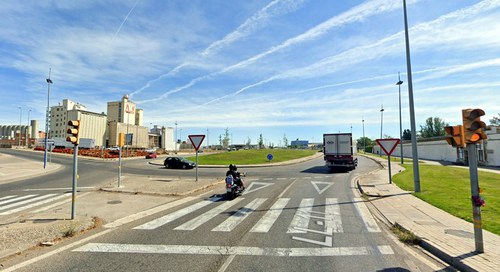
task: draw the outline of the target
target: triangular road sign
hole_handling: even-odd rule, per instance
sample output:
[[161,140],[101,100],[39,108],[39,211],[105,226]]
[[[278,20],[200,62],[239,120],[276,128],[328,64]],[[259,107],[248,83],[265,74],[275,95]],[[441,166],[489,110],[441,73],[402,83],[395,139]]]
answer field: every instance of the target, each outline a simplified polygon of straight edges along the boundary
[[390,156],[400,141],[400,139],[396,139],[391,138],[387,139],[376,139],[377,144],[379,145],[386,154],[388,156]]
[[[267,183],[257,182],[253,182],[247,187],[244,193],[245,194],[251,193],[269,186],[275,184],[273,183]],[[255,187],[257,188],[254,188]]]
[[205,135],[188,135],[188,137],[190,140],[195,150],[198,151],[199,148],[205,137]]
[[[315,181],[311,181],[312,184],[318,193],[321,194],[334,184],[333,182],[329,182]],[[321,189],[320,189],[318,185],[327,185]]]

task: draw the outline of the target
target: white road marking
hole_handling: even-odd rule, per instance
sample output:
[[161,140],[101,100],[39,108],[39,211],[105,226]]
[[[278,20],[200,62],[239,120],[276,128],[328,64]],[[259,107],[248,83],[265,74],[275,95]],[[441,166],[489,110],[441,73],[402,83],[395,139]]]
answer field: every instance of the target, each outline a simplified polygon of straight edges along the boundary
[[179,199],[175,201],[164,204],[135,214],[130,215],[114,221],[103,226],[106,228],[114,228],[131,222],[151,215],[171,208],[181,205],[195,199],[195,197],[187,197],[185,198]]
[[[335,183],[332,182],[328,182],[316,181],[311,181],[311,182],[313,186],[320,195],[324,192]],[[320,190],[318,186],[318,184],[323,185],[327,185]]]
[[290,198],[279,198],[273,205],[266,213],[257,223],[250,231],[250,232],[254,232],[267,233],[275,222],[279,216],[282,212],[287,203],[289,202]]
[[1,272],[8,272],[15,271],[39,261],[60,253],[66,250],[89,241],[105,234],[112,231],[114,229],[108,229],[96,234],[75,242],[70,244],[66,246],[61,247],[42,255],[36,257],[8,268],[6,268]]
[[239,210],[222,223],[213,229],[211,230],[214,231],[218,231],[229,232],[231,231],[237,226],[245,219],[247,218],[250,213],[254,211],[268,199],[266,198],[256,198],[245,206]]
[[[53,208],[64,204],[70,200],[72,199],[68,199],[66,200],[60,201],[41,208],[30,212],[33,213],[38,213],[46,211]],[[92,192],[88,192],[84,193],[81,193],[76,195],[76,198],[84,197],[85,196],[91,193]],[[71,194],[70,192],[69,194]]]
[[287,180],[289,178],[277,178],[277,180]]
[[[26,195],[24,196],[19,197],[12,199],[10,196],[10,200],[9,197],[3,198],[4,199],[8,199],[8,200],[0,201],[0,205],[1,205],[17,201],[28,198],[33,197],[38,195]],[[13,197],[15,197],[14,195]]]
[[135,229],[152,230],[162,226],[177,219],[197,210],[206,206],[218,200],[219,199],[212,199],[210,200],[206,200],[199,202],[187,207],[177,211],[156,219],[134,228]]
[[[21,191],[49,191],[66,190],[72,190],[72,187],[67,187],[69,188],[49,188],[31,189],[25,189]],[[77,190],[86,189],[93,189],[96,187],[77,187]]]
[[47,198],[55,196],[57,194],[46,194],[48,195],[44,195],[26,200],[18,202],[8,205],[0,207],[0,211],[9,209],[10,208],[20,206],[28,203],[33,202]]
[[303,198],[296,212],[288,229],[287,233],[305,233],[305,231],[295,229],[295,227],[298,227],[307,229],[309,222],[310,218],[310,214],[312,210],[314,202],[314,198]]
[[200,226],[224,211],[243,200],[245,199],[243,198],[236,198],[236,199],[224,203],[216,207],[197,217],[173,229],[176,230],[193,230]]
[[[9,196],[1,197],[0,200],[3,200],[15,197],[18,195],[11,195]],[[1,205],[3,203],[1,202],[0,202]]]
[[268,181],[273,180],[273,178],[265,178],[262,180]]
[[[327,236],[325,237],[325,241],[318,241],[310,239],[299,237],[297,237],[293,236],[292,239],[294,240],[298,240],[298,241],[310,243],[319,245],[323,246],[332,247],[333,243],[333,239],[332,236]],[[314,231],[308,230],[308,232],[312,232]],[[322,234],[326,234],[324,233],[319,233]]]
[[[261,189],[265,188],[274,184],[274,183],[255,182],[252,182],[249,186],[248,185],[246,189],[243,194],[244,195],[245,195],[249,193],[254,192]],[[260,187],[254,188],[256,184],[258,187],[260,184]]]
[[365,225],[368,232],[381,232],[381,231],[365,204],[362,198],[354,198],[353,201],[354,201],[354,205],[356,208],[362,220]]
[[130,244],[94,243],[90,243],[73,250],[73,252],[111,253],[128,253],[151,254],[188,254],[211,255],[228,255],[257,256],[286,257],[318,257],[349,256],[374,255],[380,254],[385,255],[390,255],[395,254],[389,246],[365,247],[350,247],[306,248],[268,248],[264,247],[226,246],[172,245],[152,245]]
[[14,209],[4,212],[0,213],[0,215],[6,215],[21,211],[29,209],[40,205],[54,201],[65,197],[69,197],[71,194],[72,193],[68,193],[66,194],[60,195],[47,199],[31,204]]
[[340,207],[338,201],[336,198],[326,198],[325,205],[325,228],[331,228],[333,231],[333,233],[342,233],[343,231],[340,209]]

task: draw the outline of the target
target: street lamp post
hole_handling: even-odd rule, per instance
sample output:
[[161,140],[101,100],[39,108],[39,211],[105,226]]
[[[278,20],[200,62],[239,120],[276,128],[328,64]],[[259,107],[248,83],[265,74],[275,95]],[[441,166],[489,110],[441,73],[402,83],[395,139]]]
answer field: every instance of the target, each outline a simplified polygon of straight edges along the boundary
[[402,82],[400,78],[400,74],[398,71],[398,82],[395,84],[398,85],[399,91],[399,112],[400,130],[400,140],[401,138],[400,144],[400,148],[401,164],[404,164],[403,156],[403,152],[402,133],[402,124],[401,105],[401,84],[403,84],[403,80]]
[[18,143],[18,147],[20,147],[21,143],[22,127],[21,128],[22,124],[22,107],[18,107],[20,111],[20,117],[19,130]]
[[418,156],[417,145],[416,132],[415,115],[413,94],[412,77],[411,68],[410,51],[409,40],[408,25],[406,4],[406,0],[403,0],[404,21],[405,29],[406,58],[407,64],[408,89],[409,93],[409,106],[410,112],[411,134],[412,147],[413,163],[414,185],[414,192],[420,192],[420,182],[419,173]]
[[363,153],[366,152],[366,140],[365,136],[364,121],[365,121],[363,116],[362,120],[363,136]]
[[29,146],[29,130],[28,132],[30,125],[30,112],[33,110],[29,109],[28,112],[27,124],[26,133],[26,146],[30,147]]
[[46,168],[47,160],[47,146],[49,130],[49,126],[50,110],[49,106],[50,90],[50,84],[54,83],[53,82],[50,78],[51,72],[51,68],[49,68],[49,76],[46,80],[46,81],[48,85],[47,106],[46,116],[45,133],[44,153],[44,169]]
[[381,126],[380,139],[384,138],[383,137],[383,113],[384,111],[383,104],[382,104],[380,112],[381,112]]

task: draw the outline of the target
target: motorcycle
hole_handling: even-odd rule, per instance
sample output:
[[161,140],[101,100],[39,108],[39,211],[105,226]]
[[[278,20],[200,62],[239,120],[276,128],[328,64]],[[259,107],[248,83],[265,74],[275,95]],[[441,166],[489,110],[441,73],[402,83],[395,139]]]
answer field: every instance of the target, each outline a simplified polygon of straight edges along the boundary
[[[244,189],[244,187],[242,186],[238,186],[235,181],[234,177],[232,175],[228,175],[226,178],[226,197],[231,200],[238,196],[239,196],[243,193]],[[236,178],[242,181],[241,179],[241,174],[240,176],[239,172]],[[244,182],[241,182],[241,183],[242,184]]]

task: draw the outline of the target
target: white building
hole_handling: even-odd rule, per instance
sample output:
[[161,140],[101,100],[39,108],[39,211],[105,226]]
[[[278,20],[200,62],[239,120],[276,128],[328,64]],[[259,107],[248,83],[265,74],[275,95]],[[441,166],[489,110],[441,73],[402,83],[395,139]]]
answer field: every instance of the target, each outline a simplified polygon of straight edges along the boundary
[[103,146],[105,143],[106,129],[107,125],[106,121],[107,119],[105,113],[96,113],[88,111],[85,106],[64,98],[63,102],[56,106],[51,107],[50,114],[50,121],[49,138],[66,138],[68,126],[67,124],[69,120],[80,120],[79,133],[79,138],[87,138],[94,139],[96,146]]
[[121,101],[109,102],[107,104],[107,120],[108,124],[107,143],[108,146],[116,146],[118,143],[118,137],[119,133],[130,134],[132,138],[132,142],[127,146],[134,148],[147,148],[149,145],[148,128],[143,125],[143,109],[136,109],[136,104],[129,100],[129,95],[124,95]]

